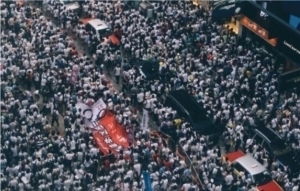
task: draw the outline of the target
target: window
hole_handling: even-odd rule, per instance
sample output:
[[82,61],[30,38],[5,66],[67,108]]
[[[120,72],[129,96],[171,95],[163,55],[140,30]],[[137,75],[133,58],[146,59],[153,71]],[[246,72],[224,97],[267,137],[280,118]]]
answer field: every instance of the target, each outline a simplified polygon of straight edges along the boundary
[[110,28],[106,28],[104,29],[98,30],[98,35],[102,37],[104,37],[110,34],[111,31]]
[[272,179],[268,171],[264,171],[258,174],[253,175],[254,181],[255,179],[255,182],[258,186],[263,185],[271,181],[272,181]]
[[256,134],[256,132],[254,130],[250,129],[249,132],[248,132],[250,137],[254,137]]
[[271,145],[274,155],[279,156],[287,153],[291,151],[290,147],[282,140],[280,139],[276,139],[278,140],[272,141]]
[[272,151],[270,146],[265,140],[262,145],[262,147],[266,149],[268,153],[271,153]]
[[233,163],[233,168],[239,172],[241,172],[245,170],[239,163]]
[[93,26],[92,29],[93,34],[97,34],[95,28]]
[[92,26],[88,23],[87,25],[86,23],[86,29],[87,31],[91,31],[92,30]]
[[254,134],[256,135],[252,138],[254,139],[256,144],[262,145],[263,139],[264,138],[260,138],[262,137],[258,134]]

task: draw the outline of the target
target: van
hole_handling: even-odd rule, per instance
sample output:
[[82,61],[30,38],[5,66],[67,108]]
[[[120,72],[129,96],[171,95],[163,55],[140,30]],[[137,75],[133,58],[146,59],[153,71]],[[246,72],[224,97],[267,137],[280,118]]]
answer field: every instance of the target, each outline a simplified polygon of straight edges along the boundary
[[242,177],[244,174],[250,182],[251,181],[252,184],[256,185],[257,190],[260,191],[283,191],[283,190],[272,178],[270,174],[267,169],[249,154],[244,154],[243,152],[239,151],[234,151],[236,152],[226,154],[223,158],[224,159],[229,161],[230,163],[234,173],[237,177]]
[[87,31],[93,31],[93,33],[97,36],[99,40],[104,37],[108,37],[108,38],[114,46],[115,45],[119,45],[120,42],[118,38],[113,34],[112,35],[112,30],[110,26],[103,21],[99,19],[88,18],[86,19],[82,19],[81,18],[80,23],[85,25]]
[[208,114],[206,110],[204,109],[202,104],[197,102],[194,97],[191,96],[187,91],[183,90],[178,90],[174,91],[171,91],[167,96],[165,101],[165,105],[171,107],[175,110],[177,111],[178,115],[182,117],[191,124],[192,127],[195,132],[200,134],[203,135],[208,135],[209,137],[209,143],[207,144],[212,145],[218,143],[219,137],[219,129],[214,123],[211,118]]
[[146,78],[148,80],[153,80],[159,77],[159,62],[156,60],[153,60],[149,61],[141,61],[141,67],[140,65],[139,70],[142,76]]
[[248,132],[249,136],[255,141],[255,143],[263,148],[265,148],[269,156],[274,157],[277,161],[279,165],[280,166],[285,169],[288,169],[293,176],[298,176],[300,172],[300,168],[299,157],[297,158],[291,147],[274,131],[269,128],[265,127],[263,128],[258,128],[250,129]]
[[67,10],[71,12],[76,15],[79,13],[80,9],[80,5],[77,1],[73,0],[61,0],[59,1],[61,5],[63,5],[66,9]]

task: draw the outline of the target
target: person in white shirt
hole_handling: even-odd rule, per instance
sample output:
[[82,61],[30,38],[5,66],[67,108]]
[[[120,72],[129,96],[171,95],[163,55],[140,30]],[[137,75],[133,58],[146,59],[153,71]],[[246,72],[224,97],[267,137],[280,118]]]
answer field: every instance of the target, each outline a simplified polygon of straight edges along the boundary
[[144,98],[144,94],[141,90],[141,92],[137,94],[137,101],[140,108],[143,104]]
[[116,78],[116,83],[119,84],[121,72],[121,68],[119,64],[115,67],[114,72],[114,74]]
[[133,167],[136,172],[137,172],[138,176],[142,175],[141,174],[141,164],[137,162],[139,161],[135,160],[134,167]]
[[165,176],[160,182],[161,188],[165,191],[167,190],[169,180],[168,182],[168,180]]
[[295,184],[292,188],[292,191],[299,191],[299,183]]
[[227,186],[230,186],[232,183],[234,179],[232,175],[232,172],[228,172],[230,173],[226,175],[225,178],[225,182]]
[[184,183],[181,188],[182,191],[189,191],[190,187],[191,187],[191,183],[187,183],[189,182],[185,183]]

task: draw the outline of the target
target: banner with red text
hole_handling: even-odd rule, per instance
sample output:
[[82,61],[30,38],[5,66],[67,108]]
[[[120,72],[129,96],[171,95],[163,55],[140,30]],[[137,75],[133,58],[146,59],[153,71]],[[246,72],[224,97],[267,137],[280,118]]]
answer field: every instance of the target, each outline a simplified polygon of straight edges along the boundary
[[77,111],[84,116],[84,120],[85,126],[89,127],[94,134],[93,135],[95,141],[100,150],[105,154],[113,153],[117,154],[121,149],[128,148],[132,141],[128,140],[128,134],[125,128],[124,128],[115,120],[115,115],[106,110],[106,105],[102,99],[100,99],[95,103],[89,101],[89,103],[85,103],[81,102],[76,104]]
[[105,143],[104,138],[99,132],[95,132],[93,135],[93,137],[98,147],[105,155],[109,154],[110,150],[108,145]]
[[88,121],[87,118],[85,124],[89,124],[90,129],[94,132],[93,136],[96,143],[99,148],[104,154],[108,154],[112,153],[117,154],[122,149],[128,148],[130,144],[130,142],[128,139],[128,134],[124,128],[117,122],[114,115],[108,111],[106,111],[104,116],[97,122],[93,121]]
[[115,118],[115,115],[107,111],[105,116],[104,117],[100,119],[99,123],[104,127],[110,137],[111,138],[106,140],[110,142],[110,144],[116,144],[111,146],[109,147],[111,148],[115,148],[116,146],[120,146],[124,148],[128,148],[129,147],[128,134],[124,128],[119,124]]

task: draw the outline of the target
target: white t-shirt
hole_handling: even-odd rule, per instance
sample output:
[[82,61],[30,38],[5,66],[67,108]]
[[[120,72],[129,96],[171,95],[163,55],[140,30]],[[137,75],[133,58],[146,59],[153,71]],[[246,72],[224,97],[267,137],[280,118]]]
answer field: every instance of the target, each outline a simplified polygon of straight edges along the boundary
[[72,159],[74,155],[73,153],[67,153],[65,157],[66,157],[67,160],[72,160]]
[[141,168],[141,164],[139,163],[135,163],[134,166],[135,171],[140,175]]
[[141,103],[144,101],[144,93],[140,92],[142,93],[137,94],[137,100],[140,104]]
[[97,156],[98,152],[99,154],[99,149],[98,149],[94,147],[94,149],[93,147],[90,151],[93,156]]
[[168,186],[168,179],[163,179],[161,182],[161,187],[164,189],[162,190],[166,190]]
[[120,67],[116,67],[115,70],[115,74],[116,76],[120,76],[121,70],[121,68]]
[[151,100],[145,100],[144,103],[146,109],[150,109],[151,105]]
[[183,191],[188,191],[190,189],[191,185],[190,183],[186,183],[182,185],[182,187]]
[[225,178],[226,185],[231,185],[233,180],[233,176],[230,174],[228,174]]

